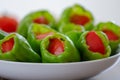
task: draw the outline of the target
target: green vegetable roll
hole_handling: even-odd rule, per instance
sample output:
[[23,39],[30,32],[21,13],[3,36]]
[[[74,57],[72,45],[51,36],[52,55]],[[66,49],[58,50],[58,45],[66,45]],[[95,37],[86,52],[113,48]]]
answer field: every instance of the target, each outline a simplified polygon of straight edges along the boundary
[[116,53],[116,49],[117,50],[120,43],[120,27],[114,23],[112,22],[102,22],[98,24],[95,28],[95,30],[99,31],[99,30],[104,32],[107,36],[110,42],[110,46],[112,50],[112,54],[110,55],[114,55]]
[[76,62],[80,61],[80,54],[77,50],[74,45],[69,38],[68,39],[65,35],[58,33],[55,34],[50,36],[48,36],[42,40],[40,46],[43,46],[39,48],[41,48],[41,50],[42,62],[45,63],[60,63],[64,62],[62,63],[69,62]]
[[32,50],[31,46],[30,46],[25,38],[20,35],[16,33],[12,33],[8,35],[4,38],[5,39],[0,40],[0,59],[3,60],[19,61],[24,62],[40,62],[41,60],[40,56]]
[[109,45],[109,41],[106,35],[101,31],[85,31],[85,32],[81,34],[80,39],[78,41],[78,45],[81,52],[81,57],[82,55],[83,60],[93,60],[105,58],[110,56],[111,52],[111,49]]
[[77,25],[80,25],[84,26],[86,30],[91,30],[93,27],[93,20],[94,22],[93,16],[90,11],[89,11],[80,5],[76,4],[72,6],[65,9],[62,14],[60,20],[58,24],[58,30],[59,28],[59,27],[63,24],[73,23]]

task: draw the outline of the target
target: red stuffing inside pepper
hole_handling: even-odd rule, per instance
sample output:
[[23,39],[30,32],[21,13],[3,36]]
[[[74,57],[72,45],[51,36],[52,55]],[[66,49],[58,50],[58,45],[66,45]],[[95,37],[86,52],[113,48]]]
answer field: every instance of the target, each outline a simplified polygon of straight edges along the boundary
[[11,51],[14,45],[14,39],[12,38],[2,43],[1,48],[1,49],[3,53]]
[[64,52],[64,44],[60,39],[54,38],[49,40],[51,41],[50,42],[48,47],[48,51],[51,53],[55,55],[59,55],[60,54],[63,52]]
[[16,32],[18,24],[18,23],[16,19],[11,17],[3,16],[4,17],[0,17],[0,29],[9,33],[12,32]]
[[34,23],[43,24],[48,24],[48,20],[43,16],[39,17],[33,20]]
[[102,54],[105,54],[105,48],[103,43],[100,37],[93,31],[92,31],[88,33],[86,37],[86,42],[89,47],[89,50],[93,52],[98,52]]
[[53,35],[53,32],[49,32],[45,33],[41,33],[43,34],[37,33],[36,34],[36,39],[41,40],[50,35]]
[[107,36],[109,40],[118,40],[119,38],[115,33],[110,30],[103,30],[103,31]]
[[91,20],[87,17],[88,16],[75,14],[70,17],[70,22],[75,23],[73,24],[83,25],[83,26],[89,22]]

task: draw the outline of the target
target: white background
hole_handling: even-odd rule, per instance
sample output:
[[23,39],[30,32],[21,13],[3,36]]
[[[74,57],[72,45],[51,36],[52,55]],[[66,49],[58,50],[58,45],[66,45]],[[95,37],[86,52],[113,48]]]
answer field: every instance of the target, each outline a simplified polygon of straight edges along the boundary
[[[0,0],[0,14],[2,14],[6,12],[13,14],[19,18],[20,19],[21,19],[28,13],[32,11],[44,9],[47,9],[49,11],[58,19],[64,8],[71,6],[76,3],[78,3],[84,6],[84,7],[92,12],[95,18],[95,22],[98,23],[100,21],[113,21],[117,24],[120,25],[120,0]],[[92,80],[119,80],[120,78],[120,64],[119,64],[110,70],[101,74],[96,77],[91,79]]]
[[98,23],[100,21],[113,21],[117,24],[120,25],[120,0],[0,0],[0,14],[7,12],[9,12],[16,15],[19,19],[23,18],[26,14],[32,11],[44,9],[46,9],[52,13],[55,17],[59,18],[59,17],[62,12],[64,8],[71,6],[76,3],[78,3],[84,6],[84,7],[92,12],[95,18],[95,22]]

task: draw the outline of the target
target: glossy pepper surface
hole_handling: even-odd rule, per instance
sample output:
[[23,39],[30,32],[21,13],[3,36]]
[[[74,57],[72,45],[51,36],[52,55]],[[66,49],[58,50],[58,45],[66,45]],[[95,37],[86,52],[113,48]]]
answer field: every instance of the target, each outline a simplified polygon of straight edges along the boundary
[[31,46],[29,45],[26,39],[22,36],[16,33],[12,33],[10,34],[5,37],[3,38],[5,39],[0,40],[0,59],[5,60],[19,61],[24,62],[40,62],[41,60],[40,56],[32,50]]
[[77,25],[81,25],[85,27],[86,30],[91,30],[93,27],[93,21],[94,23],[93,15],[89,12],[91,11],[89,11],[81,6],[81,5],[76,4],[71,7],[65,9],[62,14],[60,20],[58,24],[58,30],[60,26],[60,25],[64,24],[73,23]]
[[80,39],[78,41],[78,45],[81,52],[81,57],[82,55],[83,60],[92,60],[105,58],[110,56],[111,52],[111,49],[109,45],[109,41],[106,35],[101,31],[85,31],[85,32],[81,34]]
[[42,40],[47,36],[54,35],[52,34],[56,33],[56,31],[48,26],[43,24],[39,24],[33,23],[30,27],[28,31],[28,35],[27,39],[30,44],[32,47],[34,51],[36,51],[39,55],[40,53],[40,44],[41,40]]
[[17,31],[19,33],[25,37],[27,37],[27,35],[28,29],[31,24],[31,23],[44,24],[48,25],[53,28],[55,25],[55,20],[51,13],[47,12],[49,11],[43,10],[41,11],[36,11],[29,14],[24,17],[22,21],[21,21]]
[[64,35],[59,33],[56,33],[56,34],[49,36],[48,36],[42,40],[40,46],[43,46],[39,48],[41,48],[41,50],[42,62],[47,63],[60,63],[64,62],[62,63],[69,62],[76,62],[80,61],[80,54],[75,47],[71,40]]
[[2,30],[0,30],[0,40],[4,38],[4,37],[8,35],[8,33]]
[[96,31],[100,31],[99,30],[104,32],[107,36],[109,40],[111,49],[112,49],[112,54],[111,55],[115,54],[118,47],[120,43],[120,27],[114,23],[112,22],[102,22],[98,24],[95,28]]

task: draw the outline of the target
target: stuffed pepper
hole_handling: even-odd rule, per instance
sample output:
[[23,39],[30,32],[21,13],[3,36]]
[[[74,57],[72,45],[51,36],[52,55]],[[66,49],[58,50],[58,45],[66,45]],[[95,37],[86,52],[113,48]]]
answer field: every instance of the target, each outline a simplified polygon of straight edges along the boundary
[[93,27],[93,20],[94,22],[93,15],[89,12],[91,11],[89,11],[80,5],[76,4],[73,6],[65,9],[62,14],[60,20],[58,24],[58,29],[60,26],[60,25],[64,24],[73,23],[77,25],[81,25],[85,27],[86,30],[91,30]]
[[58,33],[55,34],[50,36],[48,36],[42,40],[40,46],[43,46],[39,48],[41,49],[41,52],[42,62],[45,63],[59,63],[72,62],[76,62],[80,61],[80,54],[77,50],[74,45],[69,38],[68,39],[65,35]]
[[25,18],[21,21],[17,31],[19,32],[17,33],[19,33],[25,37],[27,37],[27,35],[28,29],[31,24],[31,23],[44,24],[48,25],[53,28],[55,25],[55,20],[51,13],[47,12],[49,11],[43,10],[41,11],[39,11],[33,12],[24,17]]
[[99,23],[95,29],[95,30],[99,30],[104,32],[107,36],[110,42],[110,46],[112,50],[112,54],[111,55],[115,54],[118,47],[120,43],[120,27],[114,23],[112,22],[103,22]]
[[0,40],[0,59],[3,60],[5,60],[18,61],[23,62],[40,62],[41,60],[40,56],[32,50],[31,46],[30,46],[25,38],[20,35],[16,33],[12,33],[10,34],[5,37],[3,38],[5,39]]
[[72,40],[75,45],[76,47],[77,45],[77,41],[79,38],[81,34],[81,33],[85,31],[84,27],[79,26],[81,25],[76,25],[72,23],[67,24],[61,25],[61,27],[59,29],[60,32],[66,35]]
[[84,61],[85,60],[92,60],[105,58],[110,56],[111,52],[111,49],[109,45],[109,41],[106,35],[101,31],[85,31],[85,32],[81,34],[80,39],[78,41],[78,45],[80,50],[82,54],[81,55]]
[[28,31],[28,35],[27,39],[31,46],[32,46],[33,50],[39,54],[40,54],[40,43],[42,39],[43,39],[47,36],[52,35],[55,33],[56,33],[56,31],[48,26],[43,24],[39,24],[33,23],[30,27]]

